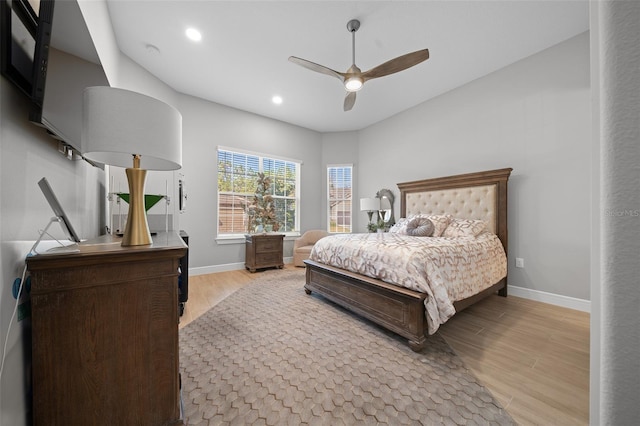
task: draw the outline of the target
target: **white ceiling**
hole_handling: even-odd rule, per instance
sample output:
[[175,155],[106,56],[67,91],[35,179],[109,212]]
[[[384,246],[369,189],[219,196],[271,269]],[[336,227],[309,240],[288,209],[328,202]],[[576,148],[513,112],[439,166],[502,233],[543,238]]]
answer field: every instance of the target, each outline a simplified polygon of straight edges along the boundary
[[[119,47],[124,53],[177,91],[236,108],[323,132],[355,130],[363,128],[588,30],[588,0],[568,1],[551,0],[519,1],[244,1],[106,0]],[[342,106],[345,92],[340,81],[327,75],[316,73],[289,62],[288,56],[297,56],[339,71],[346,71],[351,64],[351,36],[345,25],[353,18],[361,20],[361,26],[356,35],[356,64],[364,71],[400,55],[425,48],[430,50],[430,59],[405,71],[367,82],[359,93],[353,110],[344,113]],[[185,30],[191,26],[198,28],[204,37],[198,44],[185,38]],[[270,100],[276,93],[285,100],[277,107]]]

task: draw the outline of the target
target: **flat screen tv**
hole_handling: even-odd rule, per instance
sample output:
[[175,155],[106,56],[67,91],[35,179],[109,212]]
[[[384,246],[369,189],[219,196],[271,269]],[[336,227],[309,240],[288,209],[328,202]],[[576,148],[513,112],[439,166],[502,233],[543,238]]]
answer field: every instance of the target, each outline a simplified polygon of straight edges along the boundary
[[0,0],[0,35],[1,39],[0,48],[0,72],[34,102],[41,105],[44,95],[48,58],[48,50],[50,45],[54,6],[54,0]]
[[82,91],[90,86],[110,86],[101,65],[82,12],[77,0],[39,0],[39,7],[36,12],[38,0],[0,0],[2,74],[24,92],[32,102],[28,119],[35,124],[46,129],[49,135],[79,153],[82,123]]

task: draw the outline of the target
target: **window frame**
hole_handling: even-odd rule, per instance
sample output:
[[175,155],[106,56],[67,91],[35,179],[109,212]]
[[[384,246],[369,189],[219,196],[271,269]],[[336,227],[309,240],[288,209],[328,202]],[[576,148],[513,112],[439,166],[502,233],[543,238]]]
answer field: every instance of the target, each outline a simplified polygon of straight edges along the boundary
[[[295,225],[294,229],[287,231],[277,231],[286,237],[299,236],[300,220],[300,186],[302,161],[271,154],[254,152],[232,147],[218,146],[216,149],[216,194],[217,198],[216,203],[216,240],[223,243],[226,241],[234,242],[238,240],[244,241],[247,231],[230,233],[221,233],[220,228],[220,194],[219,181],[220,151],[227,152],[227,153],[254,157],[258,158],[258,168],[257,172],[264,172],[264,167],[265,159],[277,162],[291,163],[295,165],[295,194],[293,197],[289,196],[273,196],[277,199],[285,199],[292,200],[295,204],[295,210],[294,217]],[[225,191],[224,194],[237,194],[241,197],[251,197],[254,193],[245,193],[229,192]],[[243,225],[246,219],[243,212]]]
[[[327,219],[326,224],[326,228],[328,232],[339,234],[353,233],[353,219],[354,215],[353,208],[353,171],[354,167],[353,164],[328,164],[326,168],[326,173],[327,195],[326,199],[327,203],[326,214]],[[331,178],[332,176],[331,169],[348,169],[349,169],[350,181],[349,183],[350,187],[350,198],[341,197],[343,198],[332,198],[331,189]],[[349,227],[348,231],[343,231],[339,232],[335,229],[332,230],[331,221],[333,217],[331,216],[332,204],[333,201],[348,201],[350,202],[349,206],[348,227]],[[336,223],[336,229],[338,226]]]

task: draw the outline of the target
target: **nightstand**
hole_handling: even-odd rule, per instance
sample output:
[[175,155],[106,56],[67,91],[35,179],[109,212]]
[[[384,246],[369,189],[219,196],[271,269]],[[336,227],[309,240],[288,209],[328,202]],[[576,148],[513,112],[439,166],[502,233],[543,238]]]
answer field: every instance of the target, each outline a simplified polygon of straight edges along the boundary
[[245,234],[246,249],[245,266],[252,273],[261,268],[276,267],[280,269],[284,267],[283,258],[283,234]]

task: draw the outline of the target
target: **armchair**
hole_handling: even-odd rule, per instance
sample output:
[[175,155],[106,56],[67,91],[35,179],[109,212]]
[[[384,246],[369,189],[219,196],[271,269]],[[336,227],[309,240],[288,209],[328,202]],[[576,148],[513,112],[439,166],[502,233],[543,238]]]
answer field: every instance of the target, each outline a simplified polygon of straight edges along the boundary
[[303,261],[309,258],[310,253],[315,243],[322,238],[329,235],[329,232],[322,230],[310,230],[305,232],[302,236],[294,241],[293,255],[293,260],[294,266],[304,267],[305,265]]

